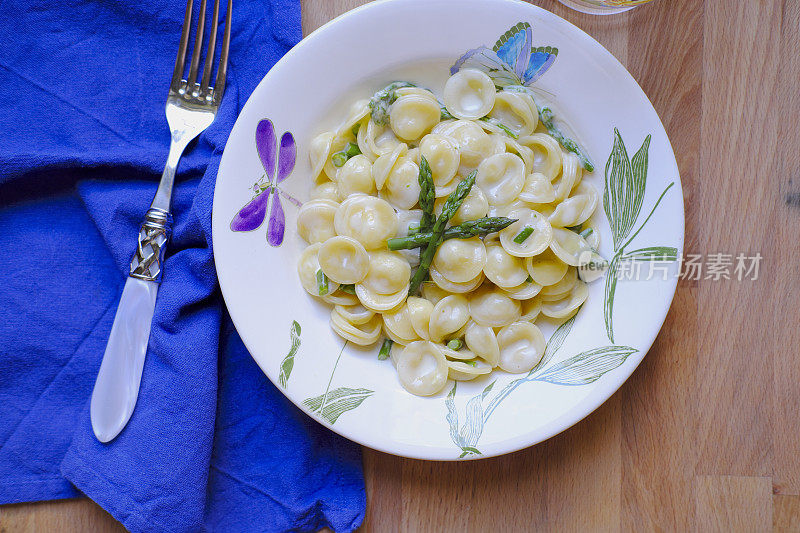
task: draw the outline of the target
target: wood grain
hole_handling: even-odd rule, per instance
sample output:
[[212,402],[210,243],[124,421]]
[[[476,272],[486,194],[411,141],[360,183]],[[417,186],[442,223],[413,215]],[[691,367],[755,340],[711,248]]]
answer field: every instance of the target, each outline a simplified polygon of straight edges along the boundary
[[[673,143],[681,173],[686,207],[686,249],[688,253],[762,253],[761,274],[758,281],[682,281],[661,334],[637,371],[621,390],[586,420],[541,445],[506,456],[462,464],[414,461],[367,450],[363,453],[369,505],[363,531],[767,531],[800,531],[800,367],[798,363],[800,280],[794,263],[800,256],[800,135],[796,132],[800,121],[800,3],[795,0],[661,0],[621,16],[595,17],[575,13],[553,0],[532,0],[591,33],[626,65],[651,99]],[[87,499],[0,507],[0,531],[118,531],[112,518]],[[367,0],[303,0],[303,27],[305,34]]]
[[759,532],[768,531],[772,525],[772,483],[770,478],[760,477],[713,476],[697,476],[696,481],[696,529],[705,532]]
[[85,498],[58,501],[23,504],[7,505],[0,507],[0,533],[37,532],[82,533],[86,532],[99,533],[117,533],[126,531],[115,519],[92,501]]

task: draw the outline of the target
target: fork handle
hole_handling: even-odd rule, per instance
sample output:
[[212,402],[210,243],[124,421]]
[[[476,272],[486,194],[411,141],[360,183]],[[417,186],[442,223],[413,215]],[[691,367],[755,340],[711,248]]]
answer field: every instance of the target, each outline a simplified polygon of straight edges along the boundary
[[162,267],[165,249],[170,235],[172,218],[169,212],[159,208],[151,207],[147,212],[139,231],[136,250],[131,261],[129,275],[131,277],[149,281],[160,282],[163,269]]

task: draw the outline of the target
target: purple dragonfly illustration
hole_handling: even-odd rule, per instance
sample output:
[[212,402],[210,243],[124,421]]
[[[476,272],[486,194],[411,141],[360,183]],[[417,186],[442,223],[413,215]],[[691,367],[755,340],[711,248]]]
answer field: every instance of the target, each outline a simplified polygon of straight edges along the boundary
[[258,155],[266,173],[252,186],[255,195],[233,218],[230,225],[231,230],[237,232],[253,231],[262,226],[268,211],[267,242],[275,248],[283,242],[285,226],[285,216],[280,197],[299,207],[303,204],[281,189],[279,184],[288,178],[294,168],[296,160],[296,142],[291,132],[284,132],[278,145],[273,123],[268,119],[263,119],[256,125],[255,140]]

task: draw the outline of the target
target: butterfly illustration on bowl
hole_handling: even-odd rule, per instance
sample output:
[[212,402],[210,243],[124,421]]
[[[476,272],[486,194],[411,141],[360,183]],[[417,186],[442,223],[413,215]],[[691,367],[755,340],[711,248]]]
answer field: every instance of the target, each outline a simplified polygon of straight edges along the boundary
[[526,22],[519,22],[508,30],[500,37],[492,48],[482,46],[468,51],[451,67],[450,72],[454,74],[462,69],[476,69],[487,73],[498,87],[513,86],[522,86],[529,87],[535,82],[552,66],[558,54],[558,49],[552,46],[545,46],[533,47],[532,40],[532,29],[530,24]]
[[283,242],[285,227],[285,215],[281,201],[281,197],[300,208],[302,203],[281,189],[280,183],[287,179],[294,169],[296,158],[296,142],[291,132],[284,132],[278,144],[273,123],[268,119],[263,119],[258,123],[255,133],[256,148],[265,173],[252,187],[256,195],[236,213],[231,222],[230,227],[233,232],[244,232],[256,230],[261,226],[269,213],[267,229],[267,242],[275,248]]

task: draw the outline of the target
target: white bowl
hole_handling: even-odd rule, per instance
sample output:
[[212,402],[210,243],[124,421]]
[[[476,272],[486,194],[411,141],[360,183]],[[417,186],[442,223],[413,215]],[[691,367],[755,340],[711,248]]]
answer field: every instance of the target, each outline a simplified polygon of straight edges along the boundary
[[[470,459],[507,453],[543,441],[583,419],[609,397],[629,377],[651,345],[665,318],[677,284],[678,262],[628,261],[624,259],[656,245],[671,256],[682,254],[684,227],[683,200],[677,164],[664,128],[647,97],[623,66],[603,47],[575,26],[538,7],[512,0],[386,0],[355,9],[319,29],[290,51],[263,79],[247,102],[231,133],[220,166],[213,207],[213,246],[222,293],[239,334],[262,370],[292,402],[333,431],[364,445],[401,456],[441,460]],[[649,135],[648,166],[638,217],[628,201],[628,215],[611,213],[614,220],[629,220],[615,244],[608,216],[601,204],[594,217],[601,231],[601,253],[626,275],[632,266],[657,267],[654,279],[592,282],[589,297],[579,314],[548,343],[548,362],[530,375],[512,375],[496,371],[489,378],[447,386],[438,396],[424,398],[411,395],[402,388],[390,361],[377,360],[378,347],[362,349],[344,343],[329,327],[330,308],[306,295],[297,278],[296,261],[305,245],[295,231],[297,208],[289,199],[308,200],[311,184],[307,149],[313,136],[343,120],[349,102],[366,97],[393,80],[410,80],[440,91],[453,63],[468,50],[485,44],[491,48],[502,34],[521,21],[531,24],[533,46],[557,46],[557,59],[534,86],[551,95],[563,118],[575,130],[597,168],[584,178],[604,191],[606,166],[618,130],[631,159]],[[254,196],[253,185],[266,174],[255,148],[255,128],[265,118],[274,124],[277,136],[290,131],[296,141],[297,163],[288,178],[279,185],[286,222],[283,232],[276,221],[269,231],[269,208],[261,225],[251,231],[231,231],[232,219]],[[610,306],[613,323],[606,320]]]

